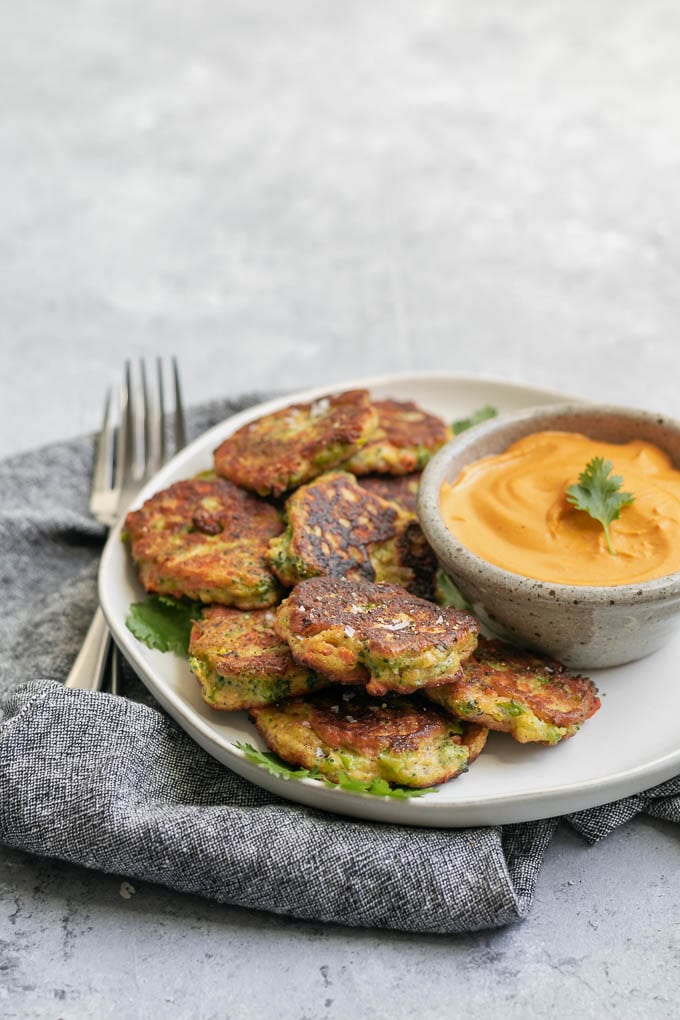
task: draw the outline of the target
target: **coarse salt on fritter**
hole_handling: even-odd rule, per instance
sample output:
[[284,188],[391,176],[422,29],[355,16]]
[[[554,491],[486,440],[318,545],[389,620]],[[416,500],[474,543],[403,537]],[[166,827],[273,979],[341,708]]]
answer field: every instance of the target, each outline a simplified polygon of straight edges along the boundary
[[476,647],[479,624],[470,614],[446,607],[441,607],[417,597],[394,585],[320,577],[301,582],[276,610],[276,631],[287,641],[296,660],[341,683],[365,683],[370,694],[380,695],[389,690],[406,693],[439,683],[457,672],[461,663]]
[[353,390],[325,397],[310,403],[294,404],[244,425],[220,444],[214,455],[216,473],[239,485],[262,495],[278,496],[336,466],[357,452],[377,426],[377,412],[373,409],[367,390]]

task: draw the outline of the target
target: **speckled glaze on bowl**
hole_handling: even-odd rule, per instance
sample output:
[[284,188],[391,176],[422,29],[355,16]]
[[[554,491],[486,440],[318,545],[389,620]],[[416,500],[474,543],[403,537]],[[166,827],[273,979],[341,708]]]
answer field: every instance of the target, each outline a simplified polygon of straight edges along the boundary
[[463,466],[482,457],[503,452],[510,444],[535,431],[550,430],[580,432],[594,439],[622,443],[634,438],[650,441],[666,451],[676,467],[680,468],[680,422],[653,413],[620,407],[583,404],[539,407],[493,419],[460,435],[440,450],[426,467],[420,485],[418,507],[422,528],[436,555],[482,621],[497,634],[554,657],[573,668],[588,669],[618,665],[644,657],[664,644],[680,621],[680,571],[648,582],[610,587],[554,584],[521,576],[488,563],[465,548],[443,523],[439,501],[441,484],[454,481]]

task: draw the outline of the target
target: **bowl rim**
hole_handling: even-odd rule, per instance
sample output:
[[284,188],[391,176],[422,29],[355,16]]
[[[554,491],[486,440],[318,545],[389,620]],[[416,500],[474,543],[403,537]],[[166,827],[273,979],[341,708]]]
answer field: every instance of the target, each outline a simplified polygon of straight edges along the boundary
[[515,593],[522,589],[533,598],[552,602],[569,601],[576,607],[639,604],[647,599],[655,602],[666,596],[680,596],[680,570],[658,578],[622,585],[580,585],[546,581],[516,573],[491,563],[467,548],[446,526],[439,508],[439,493],[452,458],[474,446],[490,435],[519,424],[536,422],[540,424],[543,420],[572,415],[575,420],[591,415],[615,416],[649,424],[669,427],[680,435],[680,420],[668,415],[643,409],[612,404],[576,403],[572,401],[554,405],[538,405],[502,414],[477,425],[451,440],[434,455],[424,469],[419,485],[418,500],[418,514],[423,532],[436,554],[442,546],[450,547],[452,553],[465,564],[466,572],[474,568],[477,582],[484,576],[485,583],[503,588],[512,587]]

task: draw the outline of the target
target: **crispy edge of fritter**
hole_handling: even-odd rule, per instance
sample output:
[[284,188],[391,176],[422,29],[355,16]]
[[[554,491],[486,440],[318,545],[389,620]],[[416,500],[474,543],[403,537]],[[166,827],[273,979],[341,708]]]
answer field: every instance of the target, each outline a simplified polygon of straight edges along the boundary
[[427,686],[444,682],[457,673],[461,663],[476,647],[479,624],[470,614],[432,604],[393,585],[350,582],[328,578],[316,578],[299,584],[277,609],[275,630],[289,645],[294,658],[340,683],[365,683],[370,694],[379,696],[390,691],[410,693]]
[[[590,679],[572,674],[562,664],[497,640],[480,639],[478,648],[463,665],[460,674],[450,683],[425,692],[429,698],[449,711],[456,717],[478,722],[492,730],[509,733],[519,743],[535,742],[551,746],[571,737],[600,707],[597,689]],[[571,702],[571,707],[564,707],[565,699]]]
[[397,564],[400,569],[410,571],[411,576],[405,586],[410,593],[428,601],[434,602],[436,594],[436,580],[439,567],[436,555],[429,544],[417,519],[409,523],[397,540]]
[[407,475],[424,468],[434,453],[453,437],[452,429],[441,418],[425,410],[412,401],[400,401],[390,398],[372,402],[379,416],[376,430],[360,450],[347,461],[345,467],[357,475],[375,474]]
[[[293,404],[248,423],[224,440],[213,453],[216,473],[260,495],[277,497],[345,461],[365,443],[377,426],[378,416],[371,403],[368,391],[359,389],[326,396],[305,404]],[[277,435],[277,428],[282,425],[290,427],[296,417],[304,423],[291,435]]]
[[393,744],[374,756],[362,754],[350,746],[332,746],[317,734],[310,723],[311,698],[294,698],[281,705],[251,710],[250,714],[267,746],[286,762],[318,772],[332,782],[338,782],[340,772],[360,782],[380,778],[392,784],[421,788],[445,782],[467,770],[471,750],[464,740],[466,724],[459,724],[440,715],[442,726],[439,735],[428,740],[423,740],[414,748],[408,738],[395,738]]
[[213,708],[226,711],[236,711],[278,702],[328,685],[329,681],[317,673],[295,662],[286,643],[279,638],[273,629],[274,615],[268,608],[246,612],[221,606],[210,606],[192,626],[189,648],[189,665],[200,685],[204,701]]
[[245,610],[271,606],[278,601],[280,592],[278,581],[268,568],[265,555],[270,541],[282,528],[281,516],[277,508],[223,479],[193,478],[176,482],[148,499],[142,507],[126,514],[125,533],[139,578],[146,591],[178,597],[183,596],[205,602],[233,605]]
[[477,759],[485,747],[488,737],[489,729],[483,725],[465,720],[464,723],[466,727],[463,734],[462,740],[468,749],[468,767]]

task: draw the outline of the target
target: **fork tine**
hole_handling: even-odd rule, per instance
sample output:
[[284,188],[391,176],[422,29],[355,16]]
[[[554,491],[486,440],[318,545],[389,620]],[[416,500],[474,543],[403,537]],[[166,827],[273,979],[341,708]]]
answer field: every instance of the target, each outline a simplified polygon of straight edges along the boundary
[[102,491],[110,487],[112,483],[114,462],[114,447],[115,431],[112,423],[111,408],[112,392],[110,388],[106,396],[103,420],[100,432],[97,439],[95,461],[92,474],[91,491]]
[[172,363],[174,384],[175,400],[175,447],[176,451],[182,449],[186,444],[186,424],[180,385],[178,365],[176,357],[172,357]]
[[161,463],[165,463],[167,456],[166,416],[164,385],[163,374],[163,362],[160,356],[156,360],[158,400],[159,413],[160,417],[159,432],[159,456]]
[[144,415],[144,436],[145,474],[147,478],[158,471],[163,464],[162,443],[162,436],[164,429],[162,413],[159,409],[160,393],[156,396],[152,394],[147,382],[146,364],[142,362],[141,369]]
[[128,443],[126,457],[126,484],[139,483],[148,474],[147,465],[147,449],[148,393],[144,361],[140,359],[137,372],[133,373],[131,362],[126,362],[126,383],[128,391],[128,412],[127,416],[128,432]]
[[133,440],[133,429],[131,399],[131,370],[130,361],[125,361],[124,372],[120,390],[120,419],[118,429],[114,486],[119,492],[131,476]]
[[[169,456],[166,430],[167,410],[164,380],[165,370],[163,359],[159,357],[156,364],[157,388],[151,386],[145,361],[141,358],[135,374],[130,361],[126,361],[120,399],[120,422],[117,449],[115,487],[120,490],[127,490],[156,473]],[[175,399],[174,420],[175,448],[179,451],[186,443],[186,429],[177,361],[172,358],[172,379]]]
[[149,471],[150,443],[149,404],[149,392],[147,382],[146,367],[144,358],[140,358],[139,363],[139,372],[141,396],[140,401],[142,410],[139,423],[140,443],[138,469],[148,475]]

